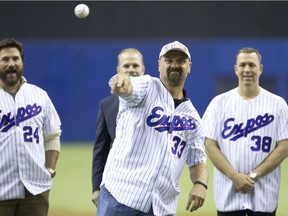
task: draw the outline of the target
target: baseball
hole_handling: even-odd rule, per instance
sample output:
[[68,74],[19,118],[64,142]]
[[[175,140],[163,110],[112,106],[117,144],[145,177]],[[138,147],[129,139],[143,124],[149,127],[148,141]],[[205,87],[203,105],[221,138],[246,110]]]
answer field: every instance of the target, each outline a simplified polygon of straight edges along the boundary
[[90,11],[88,6],[85,4],[79,4],[75,7],[74,11],[75,15],[79,18],[82,19],[88,16]]

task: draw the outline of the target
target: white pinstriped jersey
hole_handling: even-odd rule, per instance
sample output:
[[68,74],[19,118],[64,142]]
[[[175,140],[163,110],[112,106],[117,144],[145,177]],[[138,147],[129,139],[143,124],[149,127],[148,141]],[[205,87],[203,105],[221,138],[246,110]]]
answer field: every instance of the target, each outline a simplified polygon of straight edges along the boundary
[[172,97],[158,78],[154,78],[147,75],[137,77],[129,77],[133,86],[133,91],[131,96],[120,99],[121,104],[117,119],[116,137],[108,157],[103,176],[102,185],[104,184],[117,201],[132,208],[145,212],[148,212],[152,204],[155,215],[161,215],[176,214],[177,201],[180,190],[178,180],[185,163],[190,167],[199,163],[206,163],[206,157],[204,147],[204,140],[200,123],[200,118],[190,100],[183,102],[175,109]]
[[0,200],[5,200],[21,198],[25,197],[24,187],[33,194],[38,194],[51,188],[52,183],[50,174],[45,167],[45,160],[44,139],[43,137],[60,128],[60,119],[49,97],[45,91],[34,85],[29,84],[25,82],[20,88],[16,95],[14,100],[12,96],[1,88],[0,89],[0,156],[1,160],[0,165]]
[[[288,108],[286,102],[280,97],[269,92],[262,87],[258,96],[251,100],[243,100],[238,93],[236,88],[214,98],[209,105],[203,116],[203,123],[205,127],[205,136],[213,140],[217,141],[219,147],[234,169],[241,173],[248,173],[257,167],[276,147],[276,142],[288,138]],[[240,193],[236,193],[231,180],[214,167],[214,197],[216,204],[216,208],[220,211],[231,211],[247,209],[254,211],[269,212],[273,212],[277,206],[280,182],[280,166],[269,174],[261,178],[255,183],[255,187],[251,193],[244,194]]]

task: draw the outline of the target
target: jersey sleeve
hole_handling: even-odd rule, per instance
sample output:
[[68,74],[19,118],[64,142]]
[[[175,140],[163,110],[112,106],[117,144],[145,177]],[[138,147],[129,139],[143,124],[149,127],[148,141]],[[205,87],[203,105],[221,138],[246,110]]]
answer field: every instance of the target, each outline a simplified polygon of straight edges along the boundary
[[277,133],[278,131],[277,137],[277,141],[283,140],[288,138],[288,108],[287,104],[284,99],[281,98],[281,102],[278,107],[279,111],[278,109],[277,122],[278,122],[277,127]]
[[200,117],[197,112],[192,113],[194,114],[193,118],[196,125],[197,125],[195,131],[192,132],[194,133],[189,133],[188,139],[190,140],[190,143],[188,151],[188,156],[186,162],[187,166],[189,167],[194,166],[200,163],[206,163],[207,159],[207,157],[205,151],[205,147],[204,143],[205,139],[203,132],[203,123]]
[[144,76],[134,77],[130,77],[130,80],[133,87],[133,90],[131,95],[127,97],[120,97],[120,103],[125,107],[132,107],[138,105],[143,99],[146,95],[151,81],[151,77],[148,75],[142,75]]
[[217,129],[217,120],[220,120],[217,118],[218,114],[219,105],[218,102],[219,98],[217,97],[215,97],[210,103],[206,109],[202,118],[202,121],[204,137],[217,141],[218,140]]
[[59,130],[61,126],[61,122],[58,114],[51,100],[47,94],[46,92],[46,100],[45,113],[45,117],[43,125],[43,133],[44,137],[46,137],[55,132]]
[[200,163],[206,163],[207,159],[207,157],[205,151],[204,140],[204,136],[201,134],[200,134],[193,140],[193,144],[190,147],[188,151],[188,156],[186,162],[187,166],[189,167],[194,166]]

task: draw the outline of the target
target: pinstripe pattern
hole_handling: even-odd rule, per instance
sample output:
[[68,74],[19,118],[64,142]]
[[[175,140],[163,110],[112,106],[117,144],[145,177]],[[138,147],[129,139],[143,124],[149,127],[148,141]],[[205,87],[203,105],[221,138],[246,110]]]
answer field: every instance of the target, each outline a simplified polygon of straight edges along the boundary
[[[252,100],[243,100],[239,95],[236,88],[230,91],[215,97],[211,102],[206,111],[203,117],[203,121],[205,126],[205,136],[218,142],[219,147],[230,163],[239,173],[248,173],[260,164],[276,146],[276,142],[288,138],[288,130],[287,126],[288,118],[288,110],[286,102],[281,98],[261,88],[258,96]],[[259,179],[251,193],[243,194],[235,192],[232,181],[227,177],[215,168],[214,171],[214,195],[216,206],[219,211],[231,211],[249,209],[253,211],[270,212],[274,211],[277,206],[279,192],[280,178],[280,166],[269,174]],[[225,123],[232,127],[236,124],[244,123],[241,128],[243,129],[251,119],[257,119],[258,126],[262,124],[258,129],[251,131],[253,127],[243,131],[242,136],[235,140],[230,140],[237,135],[242,134],[236,132],[228,137],[229,129],[225,131],[224,136],[227,135],[226,139],[223,138],[223,132],[225,121],[230,118],[234,118],[234,122]],[[269,152],[259,151],[253,151],[249,148],[255,144],[252,137],[272,137],[271,148]]]
[[32,84],[24,83],[15,96],[15,102],[11,95],[0,88],[0,156],[1,160],[0,165],[0,200],[5,200],[19,198],[24,198],[24,186],[33,194],[39,194],[51,188],[52,183],[49,172],[45,169],[45,159],[44,140],[43,136],[48,134],[60,128],[60,119],[50,99],[45,91]]
[[[120,98],[121,104],[117,119],[116,137],[108,157],[103,176],[102,186],[104,184],[117,201],[130,207],[144,212],[148,212],[152,204],[155,215],[162,215],[175,214],[178,195],[180,191],[178,180],[184,165],[192,166],[198,163],[206,162],[206,156],[204,150],[202,131],[200,125],[200,118],[190,100],[182,103],[175,109],[174,106],[174,101],[170,94],[158,78],[153,78],[148,75],[138,77],[130,77],[133,88],[132,95],[126,98]],[[149,122],[153,123],[160,119],[156,118],[149,119],[155,107],[163,109],[155,112],[163,117],[163,115],[170,116],[169,121],[177,117],[188,119],[192,120],[196,125],[194,130],[184,130],[167,132],[168,129],[160,132],[160,125],[149,126]],[[171,149],[176,142],[172,140],[176,136],[187,143],[182,154],[178,159],[179,147],[176,154],[173,154]]]

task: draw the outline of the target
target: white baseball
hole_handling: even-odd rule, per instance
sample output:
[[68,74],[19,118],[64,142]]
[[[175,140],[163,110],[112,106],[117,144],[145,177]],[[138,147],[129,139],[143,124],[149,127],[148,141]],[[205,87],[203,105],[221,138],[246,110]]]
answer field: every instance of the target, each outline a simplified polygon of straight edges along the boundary
[[88,16],[90,11],[88,6],[85,4],[79,4],[75,7],[74,11],[75,15],[79,18],[82,19]]

